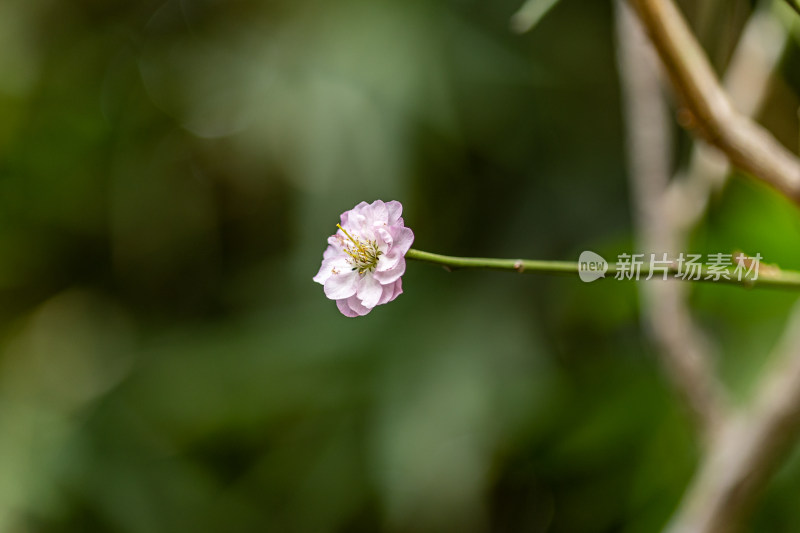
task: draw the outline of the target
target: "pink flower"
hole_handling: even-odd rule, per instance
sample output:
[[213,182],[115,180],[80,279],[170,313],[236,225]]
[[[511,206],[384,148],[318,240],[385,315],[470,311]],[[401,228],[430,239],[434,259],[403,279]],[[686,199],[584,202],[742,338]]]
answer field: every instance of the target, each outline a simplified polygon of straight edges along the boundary
[[323,285],[325,294],[329,299],[336,300],[339,310],[348,317],[364,316],[376,306],[390,302],[402,293],[402,276],[405,271],[405,255],[415,238],[412,230],[404,226],[401,202],[377,200],[371,204],[363,202],[342,214],[338,232],[328,238],[328,246],[324,253],[321,268],[313,280]]

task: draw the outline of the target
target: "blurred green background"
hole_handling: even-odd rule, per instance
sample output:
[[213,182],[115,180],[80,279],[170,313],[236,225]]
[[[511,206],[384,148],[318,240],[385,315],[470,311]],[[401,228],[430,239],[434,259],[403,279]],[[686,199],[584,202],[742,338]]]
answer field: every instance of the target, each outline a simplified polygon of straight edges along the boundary
[[[667,521],[694,469],[698,449],[685,413],[664,381],[639,322],[636,284],[485,272],[448,273],[433,266],[409,263],[401,298],[361,319],[345,319],[312,280],[340,213],[361,201],[400,199],[419,249],[449,254],[574,260],[586,248],[611,258],[633,249],[619,86],[615,62],[614,5],[606,0],[563,0],[528,34],[516,35],[508,27],[520,0],[263,0],[1,0],[0,19],[0,532],[573,532],[654,532]],[[719,367],[742,399],[765,362],[796,295],[704,285],[692,293],[697,319],[720,345]],[[761,186],[737,177],[712,202],[710,215],[695,235],[692,252],[760,252],[767,262],[800,269],[800,219],[795,208]],[[721,71],[754,2],[710,1],[683,5]],[[800,53],[796,42],[785,52],[763,119],[788,146],[796,146]],[[799,522],[800,457],[795,456],[773,482],[753,522],[756,531],[793,531]],[[676,168],[686,159],[691,141],[676,126]]]

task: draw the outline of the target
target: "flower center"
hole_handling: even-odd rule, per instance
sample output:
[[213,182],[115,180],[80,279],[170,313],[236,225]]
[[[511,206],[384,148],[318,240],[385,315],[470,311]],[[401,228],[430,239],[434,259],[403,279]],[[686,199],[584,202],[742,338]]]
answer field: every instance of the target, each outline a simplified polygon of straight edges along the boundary
[[343,250],[350,258],[348,262],[353,265],[353,270],[357,270],[361,274],[374,270],[377,264],[379,256],[383,253],[378,249],[377,242],[368,240],[363,241],[350,235],[341,225],[337,224],[337,226],[351,242],[347,242],[342,238]]

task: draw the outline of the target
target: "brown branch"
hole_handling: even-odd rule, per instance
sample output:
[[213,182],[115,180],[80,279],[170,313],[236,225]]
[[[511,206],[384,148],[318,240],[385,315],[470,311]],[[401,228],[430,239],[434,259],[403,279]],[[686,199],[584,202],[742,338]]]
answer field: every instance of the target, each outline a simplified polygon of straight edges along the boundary
[[[670,132],[666,102],[662,94],[655,53],[647,40],[640,23],[622,1],[617,1],[618,60],[626,121],[628,163],[637,234],[638,249],[674,255],[682,245],[682,233],[669,215],[665,195],[670,179]],[[688,306],[685,287],[666,282],[642,285],[640,292],[642,315],[666,375],[689,409],[705,444],[709,443],[720,421],[726,402],[724,391],[715,375],[708,343],[693,322]]]
[[[687,173],[670,178],[669,127],[666,118],[666,105],[660,90],[661,77],[654,64],[655,53],[644,35],[640,24],[620,0],[617,11],[619,63],[627,126],[629,167],[639,245],[644,250],[676,253],[686,248],[689,232],[701,219],[713,191],[724,184],[730,166],[718,151],[699,143],[694,146]],[[713,346],[692,319],[687,299],[688,288],[678,284],[652,284],[641,287],[642,314],[668,377],[687,405],[705,442],[709,442],[727,405],[727,396],[713,370]],[[724,87],[735,107],[748,116],[755,115],[761,107],[771,75],[786,42],[787,33],[767,10],[758,10],[749,20],[735,49],[725,76]]]
[[[766,97],[772,74],[781,56],[788,38],[788,33],[785,27],[777,21],[769,9],[758,9],[749,19],[736,46],[723,79],[723,86],[733,106],[745,116],[755,116],[761,108]],[[723,186],[730,171],[730,165],[722,153],[704,143],[694,143],[686,173],[675,177],[670,183],[667,193],[665,213],[684,243],[688,240],[688,233],[703,217],[711,195]]]
[[[789,322],[773,368],[762,377],[751,405],[739,411],[727,413],[702,458],[700,467],[667,530],[671,533],[728,533],[739,530],[769,480],[791,449],[800,433],[800,305]],[[800,162],[757,125],[735,111],[716,79],[699,46],[670,0],[630,0],[638,11],[662,57],[677,93],[692,115],[695,128],[728,156],[730,161],[767,182],[797,202]],[[676,225],[680,219],[671,218],[678,235],[702,216],[709,193],[725,171],[725,166],[705,156],[700,150],[687,180],[674,181],[666,198],[668,211],[694,195],[700,196],[681,227]],[[736,104],[747,113],[754,113],[763,92],[753,97],[751,91],[730,91]],[[748,30],[764,34],[763,21],[754,20],[748,26]],[[778,52],[775,48],[761,51],[774,62]],[[740,44],[743,54],[753,52],[753,47],[743,40]],[[748,69],[749,76],[764,78],[764,70],[756,73]],[[740,88],[743,82],[734,80],[734,88]],[[743,102],[749,92],[750,102]]]
[[763,128],[734,110],[718,81],[702,49],[672,0],[629,0],[642,21],[668,72],[675,90],[685,107],[681,122],[695,131],[711,144],[723,151],[734,165],[767,183],[800,205],[800,160],[778,142]]
[[739,415],[728,420],[719,434],[688,491],[681,507],[667,530],[671,533],[728,533],[742,529],[744,520],[767,483],[796,441],[800,426],[800,328],[800,306],[797,306],[786,328],[785,336],[778,349],[772,368],[762,378],[751,406]]

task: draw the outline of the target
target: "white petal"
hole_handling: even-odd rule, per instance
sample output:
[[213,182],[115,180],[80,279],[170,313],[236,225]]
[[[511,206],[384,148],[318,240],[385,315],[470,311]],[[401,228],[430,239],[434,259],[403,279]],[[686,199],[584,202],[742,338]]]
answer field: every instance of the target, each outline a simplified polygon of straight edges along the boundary
[[394,240],[388,226],[379,225],[375,230],[375,234],[387,245],[386,248],[390,248]]
[[385,203],[388,213],[388,225],[396,225],[399,220],[402,213],[402,204],[397,201],[390,201]]
[[402,284],[402,278],[398,278],[394,286],[394,292],[390,300],[388,301],[392,301],[395,299],[400,295],[403,293]]
[[400,278],[393,284],[383,285],[383,293],[378,303],[380,305],[390,302],[395,299],[398,295],[402,293],[402,279]]
[[356,293],[357,284],[359,279],[359,273],[349,270],[331,275],[324,283],[324,292],[328,298],[336,300],[348,298]]
[[344,214],[342,217],[343,221],[341,225],[347,232],[356,237],[363,231],[367,222],[367,218],[364,213],[360,213],[349,211],[345,220]]
[[373,214],[368,212],[367,213],[368,204],[364,208],[358,211],[350,211],[350,215],[347,220],[348,225],[352,228],[353,231],[362,231],[367,223],[368,214],[369,215]]
[[341,231],[337,231],[337,233],[329,237],[327,243],[328,241],[329,246],[326,250],[326,254],[328,250],[340,250],[342,245],[342,238],[344,236]]
[[356,317],[360,315],[352,310],[348,304],[348,299],[342,299],[336,301],[337,306],[342,314],[348,317]]
[[363,210],[369,206],[366,202],[362,201],[352,209],[344,212],[340,217],[341,223],[342,226],[347,227],[353,220],[352,218],[354,215],[359,216],[363,216]]
[[403,257],[394,268],[382,272],[376,270],[372,275],[382,284],[393,283],[403,275],[405,271],[405,261]]
[[323,260],[319,271],[316,276],[314,276],[313,281],[324,285],[328,278],[332,276],[336,272],[344,272],[348,271],[352,268],[347,261],[347,256],[341,253],[339,253],[328,257]]
[[377,200],[371,205],[372,211],[372,216],[374,224],[382,225],[388,223],[388,218],[389,214],[386,206],[383,201]]
[[342,252],[336,246],[330,245],[329,245],[323,253],[323,259],[329,259],[335,256],[340,254]]
[[397,250],[404,254],[408,251],[413,243],[414,239],[413,231],[409,228],[401,227],[395,227],[393,234],[394,241],[393,239],[392,249]]
[[378,262],[376,266],[376,271],[380,272],[384,272],[391,269],[395,268],[400,260],[403,259],[403,254],[399,251],[395,251],[393,250],[387,254],[383,254],[379,256]]
[[347,304],[353,312],[355,312],[358,316],[362,316],[368,314],[371,310],[371,308],[368,308],[362,305],[357,296],[352,296],[347,300]]
[[363,306],[371,309],[377,305],[382,295],[383,291],[381,283],[377,280],[370,273],[366,273],[359,281],[356,294],[361,301]]

